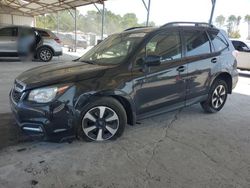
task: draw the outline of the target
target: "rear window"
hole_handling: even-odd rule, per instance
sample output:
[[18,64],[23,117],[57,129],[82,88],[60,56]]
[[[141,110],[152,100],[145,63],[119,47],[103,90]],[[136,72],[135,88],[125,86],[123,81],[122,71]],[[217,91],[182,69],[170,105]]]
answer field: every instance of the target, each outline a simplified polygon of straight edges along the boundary
[[215,33],[216,32],[209,32],[210,37],[213,45],[214,47],[215,52],[217,52],[227,49],[229,45],[227,41],[225,39],[223,35],[219,32]]
[[206,32],[202,31],[184,31],[184,36],[186,47],[186,56],[194,56],[198,55],[211,53],[211,49],[209,40],[207,35]]
[[41,30],[37,30],[39,34],[43,37],[50,37],[50,34],[49,36],[48,32]]

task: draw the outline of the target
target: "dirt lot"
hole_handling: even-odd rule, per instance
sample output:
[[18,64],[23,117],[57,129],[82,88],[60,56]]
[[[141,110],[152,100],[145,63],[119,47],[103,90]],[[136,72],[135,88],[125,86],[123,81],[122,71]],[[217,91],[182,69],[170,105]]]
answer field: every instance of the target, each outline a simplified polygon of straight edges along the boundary
[[237,187],[250,188],[250,72],[242,72],[237,87],[229,97],[225,107],[219,114],[204,114],[198,104],[194,106],[170,113],[146,119],[136,126],[127,126],[124,135],[117,141],[101,143],[88,143],[77,141],[70,143],[50,143],[38,141],[32,141],[18,131],[11,116],[8,104],[8,92],[14,78],[19,72],[39,64],[31,63],[0,62],[0,143],[0,187],[7,188],[20,187],[18,188],[38,187],[42,188],[46,187],[55,188],[65,187],[70,188],[115,188],[119,187],[130,188],[142,187],[157,188],[173,187],[178,188],[184,187],[189,188],[233,188]]

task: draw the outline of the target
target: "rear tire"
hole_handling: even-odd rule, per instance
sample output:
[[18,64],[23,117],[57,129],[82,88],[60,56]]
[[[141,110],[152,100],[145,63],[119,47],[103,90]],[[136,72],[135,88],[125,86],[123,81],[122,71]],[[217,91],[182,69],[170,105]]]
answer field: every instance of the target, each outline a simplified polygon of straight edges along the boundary
[[81,122],[78,128],[77,137],[84,140],[89,142],[92,141],[97,141],[114,140],[121,136],[127,123],[127,119],[126,112],[122,105],[115,99],[106,97],[102,97],[94,101],[86,107],[82,113]]
[[218,79],[216,80],[215,80],[211,87],[209,92],[208,97],[206,100],[206,101],[201,102],[201,105],[204,111],[208,113],[215,113],[221,110],[223,107],[227,99],[228,91],[228,87],[227,83],[223,80]]
[[37,55],[40,60],[44,62],[49,62],[53,57],[53,53],[51,49],[47,47],[42,47],[38,49]]

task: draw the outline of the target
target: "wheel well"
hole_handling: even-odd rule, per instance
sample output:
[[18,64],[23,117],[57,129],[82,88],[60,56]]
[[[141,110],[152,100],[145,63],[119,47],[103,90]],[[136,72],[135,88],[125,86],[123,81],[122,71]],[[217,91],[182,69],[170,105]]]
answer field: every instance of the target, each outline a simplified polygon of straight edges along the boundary
[[135,121],[134,123],[134,118],[133,114],[132,107],[128,100],[123,97],[115,95],[110,96],[114,98],[117,100],[121,103],[124,108],[126,112],[127,118],[127,123],[130,125],[134,125]]
[[230,74],[228,73],[220,73],[216,78],[216,79],[220,79],[225,81],[227,83],[230,95],[232,92],[232,78]]
[[52,47],[45,45],[39,47],[38,48],[36,51],[37,52],[42,48],[49,48],[52,52],[53,56],[55,52],[54,51]]

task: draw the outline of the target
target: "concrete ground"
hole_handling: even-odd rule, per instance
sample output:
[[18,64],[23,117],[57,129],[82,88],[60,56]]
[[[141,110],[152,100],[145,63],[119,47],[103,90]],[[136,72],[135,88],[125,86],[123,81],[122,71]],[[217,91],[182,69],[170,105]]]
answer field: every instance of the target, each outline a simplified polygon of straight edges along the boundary
[[30,141],[28,137],[23,136],[15,126],[8,105],[8,92],[14,78],[20,72],[43,63],[0,62],[0,171],[0,187],[7,188],[17,187],[22,188],[36,187],[63,188],[137,188],[145,187],[152,188],[164,188],[168,187],[179,188],[250,188],[250,72],[241,72],[238,85],[230,96],[223,110],[216,114],[205,114],[198,105],[182,109],[177,111],[146,119],[136,126],[127,126],[123,136],[116,141],[101,143],[89,143],[78,141],[70,143],[52,143],[37,141]]

